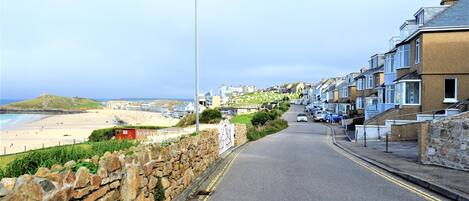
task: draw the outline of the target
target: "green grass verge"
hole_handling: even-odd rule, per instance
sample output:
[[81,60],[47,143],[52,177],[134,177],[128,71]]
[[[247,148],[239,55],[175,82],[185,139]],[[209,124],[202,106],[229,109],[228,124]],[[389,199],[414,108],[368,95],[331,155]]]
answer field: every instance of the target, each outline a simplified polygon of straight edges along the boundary
[[253,127],[252,123],[251,121],[253,117],[256,113],[252,113],[250,114],[238,115],[233,117],[230,121],[231,121],[231,123],[241,124],[245,124],[248,127]]

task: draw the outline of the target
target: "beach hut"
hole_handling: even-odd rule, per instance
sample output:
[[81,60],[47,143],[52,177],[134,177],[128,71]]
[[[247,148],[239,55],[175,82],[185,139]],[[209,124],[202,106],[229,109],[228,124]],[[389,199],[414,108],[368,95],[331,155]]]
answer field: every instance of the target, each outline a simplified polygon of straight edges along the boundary
[[126,140],[133,140],[137,138],[136,129],[130,128],[123,128],[119,129],[116,129],[115,139]]

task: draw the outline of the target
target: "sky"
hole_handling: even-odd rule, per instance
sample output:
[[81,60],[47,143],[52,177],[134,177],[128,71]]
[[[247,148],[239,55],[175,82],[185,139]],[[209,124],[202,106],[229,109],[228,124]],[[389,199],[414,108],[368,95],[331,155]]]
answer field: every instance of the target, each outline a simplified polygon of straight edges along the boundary
[[[1,0],[0,5],[0,37],[1,41],[0,64],[0,99],[32,98],[44,93],[95,98],[190,98],[194,96],[194,0],[40,0]],[[316,82],[322,78],[347,74],[367,65],[369,57],[374,54],[387,51],[389,38],[399,34],[399,26],[422,6],[438,6],[441,0],[329,0],[325,1],[295,0],[199,0],[199,10],[200,92],[211,90],[218,92],[220,84],[235,85],[246,84],[266,87],[287,82],[301,81]]]

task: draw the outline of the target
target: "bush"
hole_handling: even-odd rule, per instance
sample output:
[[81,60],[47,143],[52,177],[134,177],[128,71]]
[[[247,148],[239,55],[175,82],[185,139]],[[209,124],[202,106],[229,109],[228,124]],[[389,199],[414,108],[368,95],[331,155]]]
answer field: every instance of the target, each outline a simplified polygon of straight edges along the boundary
[[268,112],[262,111],[261,112],[257,112],[253,117],[251,121],[254,126],[266,125],[267,121],[271,120],[271,117]]
[[114,135],[114,128],[106,128],[104,129],[98,129],[93,131],[89,137],[89,141],[95,142],[111,140]]
[[189,114],[185,116],[176,124],[176,127],[188,127],[186,126],[194,125],[196,122],[196,115],[194,114]]
[[270,120],[274,120],[281,116],[282,114],[282,112],[276,109],[274,110],[272,110],[268,112],[270,119]]
[[206,109],[201,113],[200,120],[201,123],[219,123],[222,118],[222,113],[217,109]]
[[263,137],[271,134],[276,133],[288,127],[288,122],[282,119],[275,119],[277,120],[268,121],[264,127],[259,127],[257,128],[253,127],[249,128],[247,132],[247,136],[248,140],[253,141],[254,141]]

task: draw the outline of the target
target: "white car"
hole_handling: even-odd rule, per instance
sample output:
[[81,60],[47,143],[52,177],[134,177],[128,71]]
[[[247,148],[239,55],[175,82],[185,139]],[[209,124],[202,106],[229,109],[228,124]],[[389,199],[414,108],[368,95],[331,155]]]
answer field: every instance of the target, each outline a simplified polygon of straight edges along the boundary
[[297,115],[297,122],[308,122],[308,118],[307,118],[306,114],[301,113]]
[[326,112],[320,111],[316,111],[316,112],[313,119],[315,120],[313,121],[322,121],[320,122],[324,121],[327,114]]

